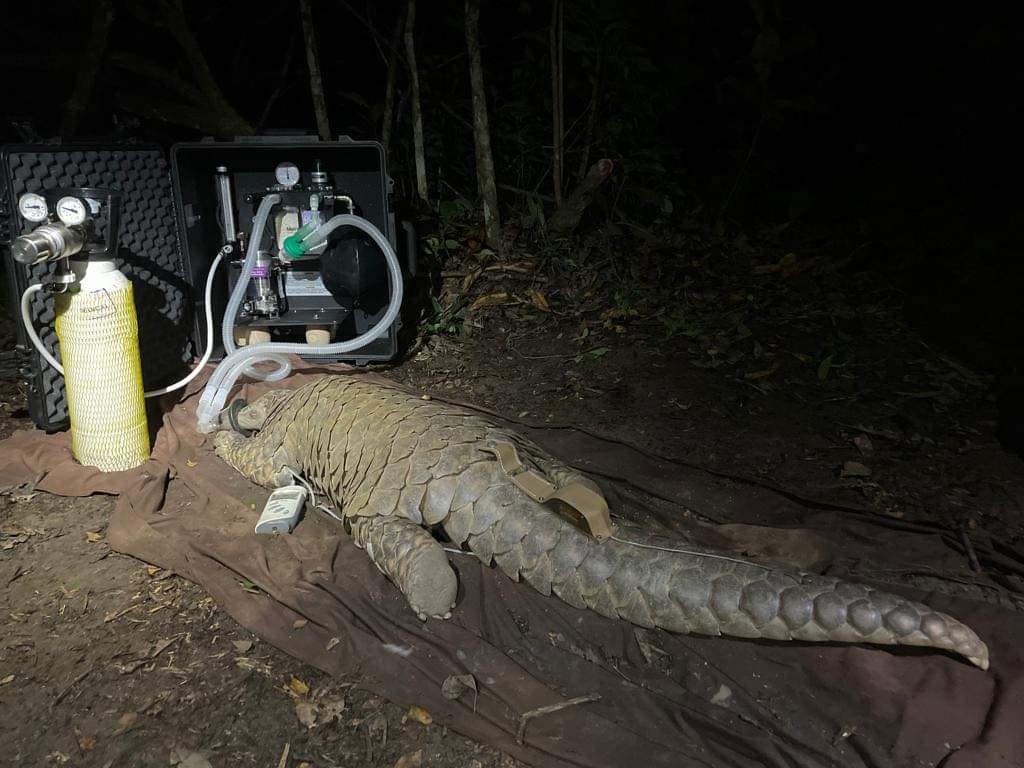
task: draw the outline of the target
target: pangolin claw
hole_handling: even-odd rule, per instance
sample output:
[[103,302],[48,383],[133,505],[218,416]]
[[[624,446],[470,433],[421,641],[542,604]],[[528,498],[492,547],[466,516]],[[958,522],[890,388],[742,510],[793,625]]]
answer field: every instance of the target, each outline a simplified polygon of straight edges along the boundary
[[214,441],[218,455],[255,483],[271,486],[289,480],[291,470],[299,470],[316,492],[342,511],[354,541],[399,588],[419,618],[449,618],[457,597],[457,579],[442,546],[423,525],[439,526],[456,546],[466,545],[487,565],[493,560],[509,576],[574,605],[644,626],[674,631],[786,640],[856,642],[932,647],[960,655],[981,669],[989,668],[988,648],[969,627],[920,603],[836,579],[766,567],[685,547],[630,526],[621,538],[599,542],[520,490],[485,448],[496,440],[514,443],[524,464],[539,468],[557,482],[591,482],[529,442],[465,410],[348,377],[326,377],[296,390],[271,392],[237,413],[239,422],[259,431],[253,438],[222,431]]

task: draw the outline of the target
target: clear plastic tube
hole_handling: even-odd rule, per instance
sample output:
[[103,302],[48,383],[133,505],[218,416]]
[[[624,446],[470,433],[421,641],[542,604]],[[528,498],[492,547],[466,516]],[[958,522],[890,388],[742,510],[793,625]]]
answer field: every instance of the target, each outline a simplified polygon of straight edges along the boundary
[[232,246],[227,246],[222,247],[210,266],[205,287],[204,302],[206,321],[206,350],[191,372],[174,384],[144,393],[145,398],[160,396],[176,391],[184,387],[200,374],[211,357],[214,346],[214,321],[212,307],[212,289],[217,268],[225,256],[232,251]]
[[[226,357],[237,350],[234,341],[234,329],[239,309],[243,301],[259,251],[265,228],[273,207],[279,203],[281,199],[279,194],[267,194],[258,207],[241,272],[229,299],[222,321],[221,335]],[[277,368],[269,372],[261,371],[250,366],[245,372],[251,377],[262,380],[273,381],[285,378],[290,372],[290,364],[285,357],[267,355],[260,360],[277,363]]]
[[[208,382],[197,407],[197,429],[201,432],[212,432],[218,428],[220,416],[229,394],[237,379],[244,373],[248,376],[253,364],[269,360],[278,363],[278,368],[269,373],[259,372],[264,380],[273,381],[287,376],[291,366],[280,355],[300,355],[308,357],[331,357],[356,351],[384,335],[398,317],[403,297],[403,279],[398,259],[390,243],[380,230],[367,220],[350,213],[335,216],[303,240],[308,245],[324,241],[336,228],[350,226],[365,231],[383,252],[388,267],[391,284],[391,293],[388,306],[383,316],[371,329],[352,339],[325,345],[312,345],[301,343],[267,343],[236,348],[222,360]],[[267,205],[267,200],[277,195],[268,195],[258,209],[245,265],[234,292],[225,317],[225,328],[230,317],[233,332],[232,303],[236,312],[248,282],[258,246],[272,205]]]
[[23,323],[26,333],[41,356],[45,361],[62,375],[64,373],[62,365],[53,357],[43,344],[34,327],[31,315],[31,302],[32,296],[43,289],[43,284],[34,284],[27,287],[22,295],[20,304]]
[[[229,248],[225,246],[218,253],[210,267],[206,283],[204,300],[207,326],[206,350],[192,371],[183,378],[173,384],[143,393],[146,398],[161,396],[183,388],[199,374],[209,360],[213,349],[214,336],[212,306],[212,288],[216,270]],[[21,312],[24,327],[29,338],[43,359],[63,376],[64,374],[63,366],[50,353],[43,344],[34,327],[31,315],[31,297],[43,288],[43,284],[32,284],[26,289],[21,298]]]

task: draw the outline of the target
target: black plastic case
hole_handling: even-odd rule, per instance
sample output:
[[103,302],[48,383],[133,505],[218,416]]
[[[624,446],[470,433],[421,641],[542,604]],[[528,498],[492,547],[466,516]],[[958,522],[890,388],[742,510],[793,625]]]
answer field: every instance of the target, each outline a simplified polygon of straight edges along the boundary
[[[304,170],[318,159],[331,174],[337,190],[358,199],[361,214],[382,231],[399,253],[407,253],[409,274],[415,272],[415,242],[411,233],[398,231],[390,204],[391,183],[386,171],[383,149],[379,142],[347,139],[324,143],[307,136],[263,136],[224,141],[205,140],[173,145],[169,165],[161,147],[141,145],[8,145],[0,148],[0,244],[6,246],[26,229],[17,213],[17,199],[26,192],[69,187],[97,187],[120,191],[123,197],[118,265],[133,282],[139,321],[143,377],[146,390],[172,383],[187,373],[191,361],[202,353],[206,330],[202,301],[208,267],[223,242],[215,216],[214,169],[222,164],[243,179],[234,189],[239,225],[248,232],[252,222],[243,218],[246,177],[251,177],[251,186],[265,186],[278,163],[290,160]],[[26,287],[46,277],[53,265],[24,266],[13,261],[5,246],[0,253],[7,271],[9,313],[15,321],[19,369],[27,381],[30,416],[36,425],[49,431],[67,427],[67,417],[63,377],[43,362],[27,338],[20,317],[19,300]],[[33,320],[44,344],[54,355],[58,353],[52,300],[40,293],[33,298]],[[398,320],[387,334],[357,354],[333,359],[360,363],[390,360],[398,353]],[[227,282],[222,269],[214,291],[215,361],[223,356],[219,330],[227,295]],[[357,333],[372,325],[377,318],[363,314],[354,317]]]
[[[275,166],[286,161],[296,163],[306,179],[316,160],[320,162],[337,192],[351,196],[359,206],[358,213],[381,230],[398,253],[408,252],[407,244],[401,244],[390,204],[391,183],[386,171],[383,146],[377,141],[358,141],[343,137],[336,141],[322,142],[315,137],[283,135],[236,138],[231,141],[205,140],[174,145],[171,151],[171,166],[183,259],[190,284],[196,287],[193,296],[197,338],[205,338],[205,320],[201,287],[205,281],[209,265],[224,241],[215,213],[217,205],[214,180],[217,167],[224,165],[232,176],[234,204],[238,228],[251,235],[253,205],[245,200],[248,194],[265,192],[267,186],[274,183]],[[398,320],[387,334],[354,354],[317,360],[363,363],[391,360],[398,352]],[[215,347],[213,359],[220,359],[223,354],[219,330],[228,294],[226,279],[222,273],[215,287]],[[372,314],[358,308],[352,314],[353,327],[339,341],[371,328],[387,309],[385,303]],[[415,270],[410,256],[409,271]]]
[[[17,214],[17,199],[24,193],[74,187],[96,187],[120,191],[123,195],[117,265],[132,280],[139,319],[143,379],[147,390],[171,383],[184,375],[195,354],[191,290],[179,250],[171,178],[164,153],[160,147],[137,145],[118,147],[91,145],[8,145],[0,148],[0,237],[5,245],[28,229]],[[14,262],[5,247],[0,254],[5,263],[8,287],[8,306],[16,327],[16,341],[21,373],[27,379],[29,414],[36,425],[49,431],[65,428],[68,419],[63,376],[42,361],[26,335],[20,317],[20,296],[28,285],[40,281],[52,271],[53,264],[27,266]],[[42,341],[52,353],[58,354],[52,298],[37,292],[32,303],[32,316]]]

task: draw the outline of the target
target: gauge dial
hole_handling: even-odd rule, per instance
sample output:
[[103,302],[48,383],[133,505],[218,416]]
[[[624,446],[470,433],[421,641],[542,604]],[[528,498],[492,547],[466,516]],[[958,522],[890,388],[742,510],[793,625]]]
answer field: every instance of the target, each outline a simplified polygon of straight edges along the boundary
[[70,226],[83,224],[86,219],[88,211],[84,202],[77,197],[67,196],[60,199],[56,205],[56,212],[59,219],[66,225]]
[[48,215],[48,207],[46,201],[41,195],[34,193],[26,193],[18,200],[18,206],[19,212],[23,218],[32,223],[38,223],[44,221]]
[[286,162],[277,166],[275,170],[275,174],[278,184],[285,187],[293,187],[299,183],[301,176],[300,171],[294,163]]

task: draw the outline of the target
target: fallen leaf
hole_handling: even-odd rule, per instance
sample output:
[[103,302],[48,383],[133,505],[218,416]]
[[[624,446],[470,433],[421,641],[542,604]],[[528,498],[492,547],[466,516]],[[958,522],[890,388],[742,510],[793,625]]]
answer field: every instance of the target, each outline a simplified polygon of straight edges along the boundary
[[133,711],[123,713],[118,720],[116,729],[113,733],[114,736],[120,735],[127,731],[138,719],[138,714]]
[[91,531],[87,531],[85,535],[86,539],[91,543],[102,541],[103,537],[100,533]]
[[318,712],[318,720],[319,724],[326,725],[336,720],[340,722],[342,713],[346,710],[346,703],[344,699],[330,699],[317,702]]
[[525,274],[532,273],[536,267],[535,263],[528,261],[518,261],[492,265],[485,268],[485,271],[490,272],[498,271],[503,272],[513,272]]
[[104,622],[109,623],[134,610],[141,606],[138,604],[134,604],[123,609],[109,612],[104,616]]
[[292,676],[285,689],[292,696],[297,697],[306,696],[310,690],[308,685],[296,677]]
[[778,369],[779,365],[773,365],[772,367],[756,371],[749,372],[743,375],[745,380],[752,381],[763,379],[768,377],[775,373]]
[[817,375],[820,382],[824,383],[828,377],[832,367],[832,355],[827,355],[821,362],[818,368]]
[[799,265],[796,253],[787,253],[778,262],[779,266],[785,277],[789,277],[802,271],[807,267]]
[[313,729],[317,724],[317,719],[318,709],[316,704],[305,699],[297,699],[295,702],[295,709],[298,720],[308,729]]
[[433,720],[432,716],[426,710],[413,704],[408,711],[404,719],[407,720],[414,720],[424,725],[428,725],[432,724]]
[[416,768],[422,764],[422,760],[423,750],[421,749],[415,752],[404,755],[398,759],[394,765],[394,768]]
[[331,650],[339,644],[341,643],[340,638],[336,637],[332,637],[326,645],[326,650]]
[[114,666],[120,674],[130,674],[144,665],[148,662],[148,658],[143,658],[124,663],[116,663]]
[[461,286],[461,293],[466,294],[478,278],[482,271],[482,267],[477,267],[470,270],[466,275]]
[[727,685],[721,684],[717,692],[712,697],[710,700],[712,704],[721,706],[727,702],[732,696],[732,691]]
[[177,747],[171,750],[170,759],[170,764],[179,768],[213,768],[208,760],[200,753],[180,747]]
[[0,680],[0,685],[5,685],[13,682],[15,678],[15,674],[9,674]]
[[448,699],[453,700],[458,699],[466,690],[478,691],[477,685],[474,676],[471,674],[447,676],[442,685],[442,694]]
[[92,750],[94,747],[96,742],[95,737],[87,735],[82,735],[76,730],[78,744],[81,750],[86,751]]
[[862,434],[856,436],[853,440],[854,445],[863,456],[873,451],[873,443],[867,435]]
[[271,670],[268,664],[248,657],[235,657],[235,663],[240,669],[258,672],[267,677],[271,677]]
[[645,631],[640,628],[634,629],[634,636],[642,654],[649,665],[654,664],[656,657],[668,657],[671,655],[653,642],[651,640]]
[[546,312],[550,312],[550,306],[545,296],[541,292],[534,288],[529,288],[527,293],[535,307],[541,311]]
[[249,640],[233,640],[232,643],[238,652],[243,654],[248,652],[253,646],[253,642]]
[[511,303],[509,293],[505,292],[497,292],[486,294],[478,298],[470,305],[469,310],[471,312],[484,307],[492,306],[505,305]]
[[154,658],[165,650],[177,640],[177,638],[171,638],[169,639],[163,639],[156,642],[149,658]]
[[859,462],[852,461],[848,461],[843,464],[841,472],[841,477],[867,477],[871,475],[871,471],[869,467]]
[[299,619],[293,622],[293,629],[300,629],[307,625],[308,621],[307,619]]

